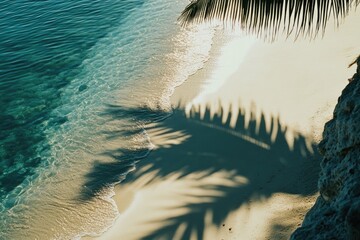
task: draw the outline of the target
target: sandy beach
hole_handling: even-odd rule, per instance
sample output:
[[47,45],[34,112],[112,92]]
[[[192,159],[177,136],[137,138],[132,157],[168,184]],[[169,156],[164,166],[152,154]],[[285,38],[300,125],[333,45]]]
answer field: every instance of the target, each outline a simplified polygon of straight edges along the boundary
[[359,163],[360,102],[358,98],[360,73],[360,14],[356,7],[360,5],[360,0],[310,1],[283,1],[141,0],[18,1],[4,0],[0,11],[0,76],[0,240],[47,239],[94,239],[123,240],[156,239],[193,240],[314,239],[318,236],[325,239],[360,239]]
[[153,145],[153,150],[147,158],[139,162],[135,171],[128,175],[125,181],[115,187],[115,200],[120,214],[114,224],[98,239],[287,239],[299,225],[318,195],[317,182],[321,157],[317,151],[316,144],[320,141],[324,123],[330,119],[337,99],[355,69],[347,67],[359,52],[360,33],[352,33],[360,15],[353,13],[339,29],[329,29],[323,39],[294,41],[282,39],[274,43],[267,43],[256,39],[217,31],[209,60],[204,67],[176,89],[171,99],[174,110],[173,114],[164,121],[148,124],[145,128]]

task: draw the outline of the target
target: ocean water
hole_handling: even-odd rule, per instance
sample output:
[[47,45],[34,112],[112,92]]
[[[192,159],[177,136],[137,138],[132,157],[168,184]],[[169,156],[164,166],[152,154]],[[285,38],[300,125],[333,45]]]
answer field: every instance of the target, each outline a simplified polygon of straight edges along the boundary
[[87,235],[98,235],[111,225],[118,213],[111,198],[113,185],[122,180],[151,149],[151,143],[142,127],[145,122],[157,120],[171,114],[169,98],[174,89],[200,68],[208,58],[215,30],[208,26],[196,26],[181,28],[177,22],[177,17],[189,1],[183,0],[170,1],[162,0],[81,0],[77,1],[63,0],[32,1],[28,0],[4,0],[0,9],[0,206],[0,239],[72,239]]

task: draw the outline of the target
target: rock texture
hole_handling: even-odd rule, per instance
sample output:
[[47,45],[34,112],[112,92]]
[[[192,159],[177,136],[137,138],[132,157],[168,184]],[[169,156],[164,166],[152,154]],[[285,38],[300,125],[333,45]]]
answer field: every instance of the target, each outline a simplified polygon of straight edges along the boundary
[[357,71],[338,99],[338,103],[334,111],[333,119],[326,123],[323,135],[323,139],[319,145],[319,150],[323,157],[321,164],[321,171],[318,184],[320,195],[312,208],[307,214],[301,227],[294,232],[291,238],[293,240],[327,240],[336,239],[343,240],[347,239],[351,240],[360,239],[360,55],[356,62],[357,66]]

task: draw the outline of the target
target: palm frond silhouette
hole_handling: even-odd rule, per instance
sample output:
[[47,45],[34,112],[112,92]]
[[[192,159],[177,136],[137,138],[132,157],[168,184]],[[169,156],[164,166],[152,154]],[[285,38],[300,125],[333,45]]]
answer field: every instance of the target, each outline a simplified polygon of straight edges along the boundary
[[[183,109],[175,109],[172,117],[154,124],[150,124],[146,129],[152,139],[154,146],[152,153],[145,159],[138,161],[141,151],[146,152],[140,149],[130,152],[123,149],[105,153],[117,160],[110,163],[99,163],[93,167],[93,171],[88,174],[86,185],[91,192],[83,193],[86,198],[96,196],[101,189],[118,181],[116,177],[128,172],[135,162],[137,170],[130,174],[119,185],[132,188],[135,192],[139,189],[163,189],[155,199],[149,199],[149,205],[145,208],[153,208],[155,215],[147,215],[142,217],[132,218],[128,216],[126,220],[137,226],[133,233],[122,232],[127,239],[189,239],[196,231],[196,239],[206,239],[206,234],[205,222],[219,226],[231,212],[252,201],[261,201],[268,198],[277,193],[283,193],[307,196],[314,194],[317,190],[316,184],[319,167],[318,156],[314,145],[308,144],[304,136],[297,135],[291,148],[285,138],[287,128],[283,126],[277,118],[272,117],[270,127],[266,127],[264,114],[258,121],[252,113],[249,124],[245,124],[245,111],[241,108],[236,115],[236,124],[235,128],[230,127],[231,111],[226,123],[221,122],[225,112],[222,110],[212,118],[210,114],[210,108],[207,108],[203,117],[194,109],[188,117]],[[112,106],[108,113],[114,118],[122,118],[126,117],[140,121],[151,116],[155,119],[167,115],[163,112],[144,108],[134,109],[128,109]],[[151,231],[147,229],[148,225],[155,226]],[[303,183],[299,183],[298,178],[303,179]]]
[[232,25],[239,24],[242,29],[248,32],[254,33],[258,35],[274,36],[282,29],[287,35],[295,31],[297,36],[301,34],[306,35],[316,35],[320,30],[324,30],[332,15],[336,22],[345,17],[348,13],[351,7],[356,7],[360,2],[359,0],[193,0],[183,11],[179,18],[180,22],[185,25],[193,22],[197,23],[205,21],[209,21],[215,19],[231,23]]

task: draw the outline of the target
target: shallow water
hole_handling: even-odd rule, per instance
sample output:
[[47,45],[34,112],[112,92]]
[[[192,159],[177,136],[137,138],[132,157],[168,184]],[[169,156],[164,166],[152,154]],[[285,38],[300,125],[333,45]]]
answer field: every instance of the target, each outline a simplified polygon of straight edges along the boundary
[[175,20],[187,1],[168,2],[160,0],[148,1],[82,1],[74,3],[70,1],[6,1],[0,12],[1,21],[0,68],[3,76],[0,81],[1,121],[1,135],[0,235],[1,239],[48,238],[67,239],[87,234],[98,234],[108,227],[118,214],[111,198],[113,184],[121,180],[141,157],[146,155],[151,147],[146,134],[141,127],[144,122],[166,117],[167,113],[161,114],[157,111],[124,112],[127,107],[146,106],[152,109],[169,109],[169,97],[175,87],[202,66],[207,59],[214,31],[206,27],[196,27],[182,30]]
[[69,1],[4,1],[0,13],[1,20],[0,27],[0,64],[1,78],[0,82],[1,120],[1,167],[2,171],[1,180],[0,196],[4,195],[16,187],[29,175],[33,174],[36,167],[45,160],[41,156],[37,156],[37,152],[46,151],[48,146],[45,140],[43,123],[48,121],[49,125],[59,125],[67,121],[66,116],[52,116],[51,111],[61,104],[61,89],[68,85],[79,71],[79,67],[87,55],[87,51],[113,27],[121,23],[126,17],[127,12],[141,5],[141,1],[124,1],[120,4],[112,4],[108,1],[95,1],[91,3],[87,1],[78,1],[76,5]]

